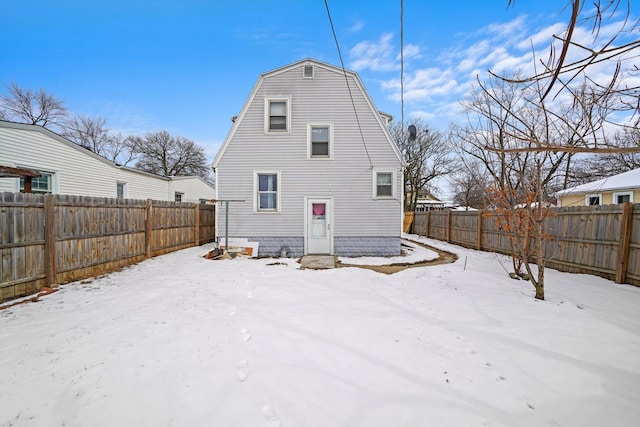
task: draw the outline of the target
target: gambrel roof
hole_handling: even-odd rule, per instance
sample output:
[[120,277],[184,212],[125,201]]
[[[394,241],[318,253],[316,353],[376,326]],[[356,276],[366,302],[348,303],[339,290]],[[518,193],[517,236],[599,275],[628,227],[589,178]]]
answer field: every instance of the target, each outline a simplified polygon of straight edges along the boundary
[[380,126],[399,161],[404,165],[402,154],[393,140],[388,129],[387,124],[392,119],[391,115],[378,111],[356,72],[348,70],[344,70],[340,67],[328,64],[311,58],[307,58],[262,74],[261,74],[249,95],[241,111],[238,116],[234,117],[233,124],[214,160],[213,167],[216,168],[228,145],[235,133],[242,120],[253,101],[259,89],[266,79],[291,70],[302,65],[313,65],[336,73],[343,74],[354,81],[366,100],[368,106],[374,114]]

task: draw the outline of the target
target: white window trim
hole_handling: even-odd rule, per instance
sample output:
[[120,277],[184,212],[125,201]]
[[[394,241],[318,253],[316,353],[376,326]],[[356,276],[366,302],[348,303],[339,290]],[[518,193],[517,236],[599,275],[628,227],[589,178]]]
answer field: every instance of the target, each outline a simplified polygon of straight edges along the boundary
[[593,197],[597,197],[599,201],[599,205],[602,205],[602,194],[600,193],[596,193],[598,194],[587,194],[585,197],[585,205],[589,206],[589,199]]
[[[392,170],[373,170],[372,181],[372,195],[373,199],[380,200],[386,200],[395,198],[396,190],[396,172]],[[377,196],[377,175],[381,173],[391,173],[391,181],[392,191],[390,196]]]
[[[266,97],[264,104],[264,134],[277,134],[290,133],[291,129],[291,101],[290,97],[280,96],[275,97]],[[270,102],[286,102],[286,130],[271,130],[269,126],[270,126],[270,114],[269,116],[270,108]]]
[[[312,123],[307,123],[307,160],[332,160],[334,152],[333,150],[334,144],[334,130],[333,123],[329,122],[316,122]],[[328,156],[312,156],[312,127],[327,127],[329,131],[329,152]]]
[[[58,173],[57,171],[41,169],[39,168],[26,165],[16,165],[17,168],[21,168],[32,169],[37,171],[41,173],[46,173],[51,175],[51,192],[45,194],[59,194],[58,179]],[[20,192],[20,178],[16,178],[14,187],[16,193]]]
[[117,181],[116,186],[116,199],[118,196],[117,191],[117,187],[118,185],[122,185],[123,187],[123,199],[127,199],[128,197],[128,184],[127,182]]
[[[281,200],[282,188],[281,171],[277,170],[254,170],[253,199],[253,209],[254,213],[265,214],[276,214],[281,212]],[[277,189],[276,210],[259,210],[259,199],[258,192],[259,186],[258,175],[267,175],[265,174],[277,175]]]
[[[302,70],[303,78],[308,79],[313,79],[315,75],[315,66],[311,64],[304,64],[302,68]],[[305,75],[305,71],[306,67],[311,67],[311,76],[309,76]]]
[[176,196],[180,195],[181,200],[180,201],[180,202],[184,202],[184,192],[178,191],[174,191],[174,201],[176,201]]
[[612,198],[614,199],[612,200],[614,204],[618,204],[616,200],[618,196],[623,196],[628,195],[631,203],[634,203],[634,192],[632,191],[622,191],[618,192],[614,192]]

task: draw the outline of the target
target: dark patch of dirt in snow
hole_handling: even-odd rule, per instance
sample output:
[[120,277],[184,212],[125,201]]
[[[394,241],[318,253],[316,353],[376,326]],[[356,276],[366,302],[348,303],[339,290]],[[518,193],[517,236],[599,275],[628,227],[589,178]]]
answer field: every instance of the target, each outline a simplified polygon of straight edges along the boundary
[[336,267],[355,267],[369,269],[380,273],[391,274],[410,268],[423,267],[451,263],[455,262],[458,258],[456,254],[433,247],[420,242],[418,242],[411,240],[412,243],[419,245],[437,253],[438,253],[438,257],[434,259],[415,263],[395,263],[387,265],[366,265],[346,264],[339,261],[336,262]]

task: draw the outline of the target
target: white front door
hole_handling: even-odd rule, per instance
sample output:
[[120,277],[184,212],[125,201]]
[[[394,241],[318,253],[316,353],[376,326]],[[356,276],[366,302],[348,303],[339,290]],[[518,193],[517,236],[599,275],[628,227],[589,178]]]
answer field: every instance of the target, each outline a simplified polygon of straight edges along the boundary
[[307,198],[306,241],[306,254],[331,254],[332,250],[331,198]]

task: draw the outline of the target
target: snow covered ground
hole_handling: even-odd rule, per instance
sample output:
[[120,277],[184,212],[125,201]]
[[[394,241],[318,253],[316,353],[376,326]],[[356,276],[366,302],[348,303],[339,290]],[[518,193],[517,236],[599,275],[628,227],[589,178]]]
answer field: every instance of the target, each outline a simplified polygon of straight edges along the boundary
[[70,284],[38,301],[0,310],[0,426],[320,426],[640,426],[640,289],[594,277],[547,271],[547,301],[534,301],[532,285],[509,278],[501,265],[510,263],[502,256],[459,248],[435,241],[427,242],[459,255],[456,263],[408,269],[391,276],[356,267],[327,270],[300,270],[294,259],[238,259],[213,261],[201,258],[211,247],[192,248],[153,259],[92,281]]

